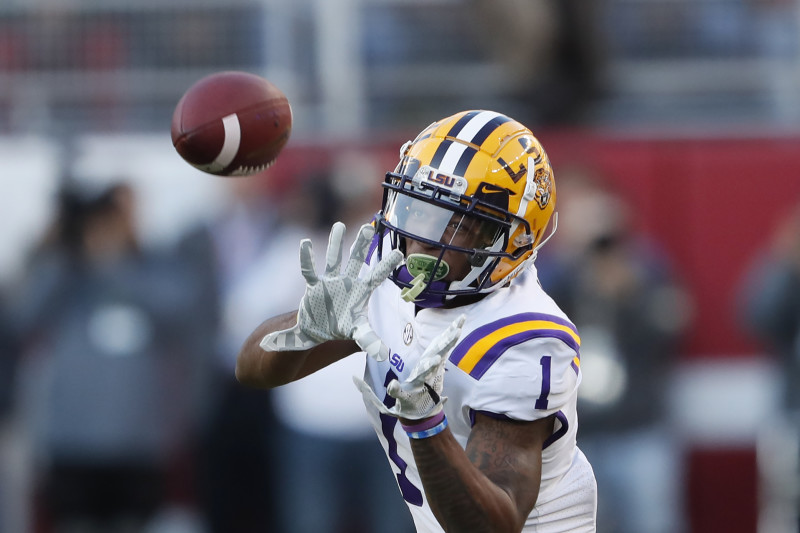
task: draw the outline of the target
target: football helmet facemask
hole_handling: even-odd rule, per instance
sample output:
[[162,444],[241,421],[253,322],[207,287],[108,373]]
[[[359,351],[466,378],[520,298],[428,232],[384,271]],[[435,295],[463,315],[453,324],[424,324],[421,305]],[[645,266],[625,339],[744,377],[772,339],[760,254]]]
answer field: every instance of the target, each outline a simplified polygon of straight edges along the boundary
[[[390,247],[404,252],[405,260],[389,277],[402,289],[403,298],[423,307],[437,307],[449,304],[458,305],[461,297],[488,293],[506,285],[535,259],[536,251],[549,237],[544,235],[555,209],[556,192],[552,169],[545,151],[529,129],[507,116],[492,111],[475,110],[461,112],[432,124],[401,149],[400,161],[395,170],[386,174],[382,209],[377,218],[379,236],[388,231]],[[424,249],[425,253],[408,253],[408,240],[418,241],[412,248]],[[466,260],[454,262],[465,266],[453,270],[454,254],[463,254]]]

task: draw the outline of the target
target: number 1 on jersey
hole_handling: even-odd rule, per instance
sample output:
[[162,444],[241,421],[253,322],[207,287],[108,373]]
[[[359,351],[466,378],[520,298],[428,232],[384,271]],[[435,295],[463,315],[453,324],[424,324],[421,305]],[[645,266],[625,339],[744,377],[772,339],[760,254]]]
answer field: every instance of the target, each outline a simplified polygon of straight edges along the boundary
[[538,410],[546,410],[548,407],[548,397],[550,392],[551,380],[551,356],[547,355],[542,357],[540,360],[540,364],[542,367],[542,384],[541,393],[535,404],[535,408]]

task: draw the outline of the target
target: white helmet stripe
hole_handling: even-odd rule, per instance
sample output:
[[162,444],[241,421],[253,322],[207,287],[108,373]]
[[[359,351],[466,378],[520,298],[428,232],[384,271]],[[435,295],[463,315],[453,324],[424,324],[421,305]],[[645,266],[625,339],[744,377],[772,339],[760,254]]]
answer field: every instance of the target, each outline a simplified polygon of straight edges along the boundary
[[474,143],[476,135],[480,132],[483,127],[492,120],[503,115],[492,111],[482,111],[474,117],[460,130],[456,136],[457,139],[468,142]]
[[449,174],[453,173],[464,151],[468,148],[467,144],[453,142],[448,148],[438,168],[439,171]]
[[[504,115],[491,111],[481,111],[474,114],[465,124],[455,126],[447,134],[462,142],[444,141],[431,161],[431,166],[446,174],[453,174],[459,166],[465,168],[469,161],[462,161],[462,156],[469,147],[463,142],[481,145],[486,138],[499,124],[493,124],[489,131],[485,131],[487,126],[493,121],[502,123],[509,120]],[[442,155],[441,149],[445,150]],[[467,156],[471,160],[472,156]]]

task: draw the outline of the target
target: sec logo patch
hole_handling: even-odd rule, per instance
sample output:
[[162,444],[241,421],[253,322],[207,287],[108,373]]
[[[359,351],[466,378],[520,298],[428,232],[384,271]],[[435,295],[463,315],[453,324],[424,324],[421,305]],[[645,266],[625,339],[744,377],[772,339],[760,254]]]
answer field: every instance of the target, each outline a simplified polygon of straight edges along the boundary
[[403,333],[403,341],[407,346],[410,345],[413,340],[413,328],[411,323],[407,323],[404,328]]

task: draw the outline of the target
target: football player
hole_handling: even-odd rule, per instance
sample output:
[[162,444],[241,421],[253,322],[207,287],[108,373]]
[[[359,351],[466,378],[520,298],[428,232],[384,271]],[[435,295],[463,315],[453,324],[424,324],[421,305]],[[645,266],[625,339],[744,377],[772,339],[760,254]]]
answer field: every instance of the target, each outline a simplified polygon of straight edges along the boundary
[[[235,373],[244,384],[272,388],[303,377],[344,357],[366,352],[364,377],[353,377],[419,532],[469,531],[594,532],[597,488],[591,466],[576,445],[576,398],[581,377],[579,336],[576,328],[540,286],[534,264],[537,251],[555,229],[555,182],[549,159],[538,140],[521,123],[499,113],[477,110],[462,112],[434,123],[401,149],[400,164],[385,177],[383,205],[372,224],[363,226],[342,269],[343,224],[337,223],[331,230],[324,273],[315,272],[310,241],[300,243],[301,270],[308,286],[296,312],[268,319],[249,336],[239,355]],[[325,390],[320,390],[320,409],[325,409]]]

